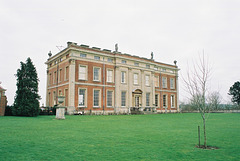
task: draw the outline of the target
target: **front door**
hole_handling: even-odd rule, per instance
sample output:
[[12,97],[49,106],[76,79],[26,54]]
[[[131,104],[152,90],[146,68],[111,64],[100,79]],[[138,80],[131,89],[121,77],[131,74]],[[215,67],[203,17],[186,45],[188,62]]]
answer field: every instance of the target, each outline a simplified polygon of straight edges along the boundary
[[140,100],[139,96],[135,96],[135,107],[139,107],[139,103],[140,105],[139,100]]

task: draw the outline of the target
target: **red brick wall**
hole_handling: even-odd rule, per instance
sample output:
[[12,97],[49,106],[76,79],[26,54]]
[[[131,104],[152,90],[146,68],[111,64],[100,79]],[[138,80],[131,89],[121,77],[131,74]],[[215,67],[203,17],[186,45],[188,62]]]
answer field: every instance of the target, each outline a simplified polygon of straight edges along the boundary
[[5,112],[5,109],[7,104],[7,100],[6,96],[1,96],[0,107],[0,116],[4,116]]

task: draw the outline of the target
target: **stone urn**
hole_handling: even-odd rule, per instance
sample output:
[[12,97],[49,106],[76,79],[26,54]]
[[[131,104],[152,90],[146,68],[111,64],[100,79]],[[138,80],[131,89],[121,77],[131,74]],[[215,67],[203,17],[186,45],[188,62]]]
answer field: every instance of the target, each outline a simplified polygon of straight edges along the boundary
[[59,103],[57,107],[56,108],[56,119],[65,119],[65,107],[61,104],[64,102],[65,96],[60,95],[59,97],[58,95],[58,103]]

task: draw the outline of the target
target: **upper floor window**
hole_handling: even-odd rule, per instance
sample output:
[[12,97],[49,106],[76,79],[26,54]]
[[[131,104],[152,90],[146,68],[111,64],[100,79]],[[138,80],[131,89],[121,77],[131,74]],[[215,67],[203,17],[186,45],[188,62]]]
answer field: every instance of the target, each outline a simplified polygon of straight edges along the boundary
[[150,65],[148,64],[146,64],[146,68],[149,69],[150,69]]
[[80,53],[80,57],[85,58],[86,58],[86,54],[82,53]]
[[100,81],[100,68],[98,67],[94,67],[93,76],[93,80],[96,81]]
[[109,69],[107,71],[107,82],[113,82],[113,70]]
[[69,78],[69,69],[68,65],[65,69],[65,80],[68,80]]
[[150,77],[151,76],[147,75],[145,77],[145,85],[148,86],[150,85]]
[[126,83],[126,73],[127,72],[123,71],[121,73],[121,83]]
[[154,66],[154,70],[158,70],[158,67],[156,66]]
[[100,60],[100,57],[98,56],[94,56],[95,61],[96,60]]
[[133,84],[136,85],[138,84],[138,75],[139,74],[135,73],[134,73],[133,77],[134,75],[134,80]]
[[126,60],[122,60],[122,64],[126,64]]
[[155,87],[159,87],[159,77],[157,76],[154,77],[155,81]]
[[113,61],[113,59],[112,58],[108,58],[107,61],[112,63]]
[[63,81],[62,80],[62,69],[60,69],[59,72],[59,82]]
[[139,63],[135,62],[134,61],[134,66],[139,66]]
[[87,66],[79,65],[79,80],[87,80]]
[[170,78],[170,89],[175,89],[175,79],[174,78]]
[[167,88],[167,78],[166,77],[162,77],[162,86],[163,88]]

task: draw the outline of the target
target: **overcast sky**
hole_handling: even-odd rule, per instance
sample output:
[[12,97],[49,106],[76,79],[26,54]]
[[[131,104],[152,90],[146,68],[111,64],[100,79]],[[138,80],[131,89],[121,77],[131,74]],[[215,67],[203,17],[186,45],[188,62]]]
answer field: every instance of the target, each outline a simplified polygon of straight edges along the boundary
[[[191,64],[192,60],[197,60],[199,54],[204,51],[212,67],[211,87],[211,91],[220,91],[225,102],[231,101],[227,94],[229,89],[235,82],[240,80],[240,11],[240,0],[127,0],[32,0],[0,0],[0,76],[1,86],[7,89],[6,95],[8,96],[9,105],[13,104],[16,90],[16,78],[14,75],[19,67],[21,61],[26,61],[27,57],[31,58],[36,67],[40,81],[39,88],[39,93],[43,99],[39,102],[45,104],[46,82],[46,67],[45,63],[48,57],[47,53],[51,50],[54,55],[60,50],[55,46],[66,46],[67,41],[113,50],[115,43],[118,43],[119,51],[133,55],[150,58],[151,51],[154,53],[154,60],[162,62],[172,64],[175,59],[179,62],[177,64],[181,70],[180,75],[185,76],[187,68],[187,63]],[[180,77],[180,100],[185,101],[186,97],[183,87],[183,83]]]

